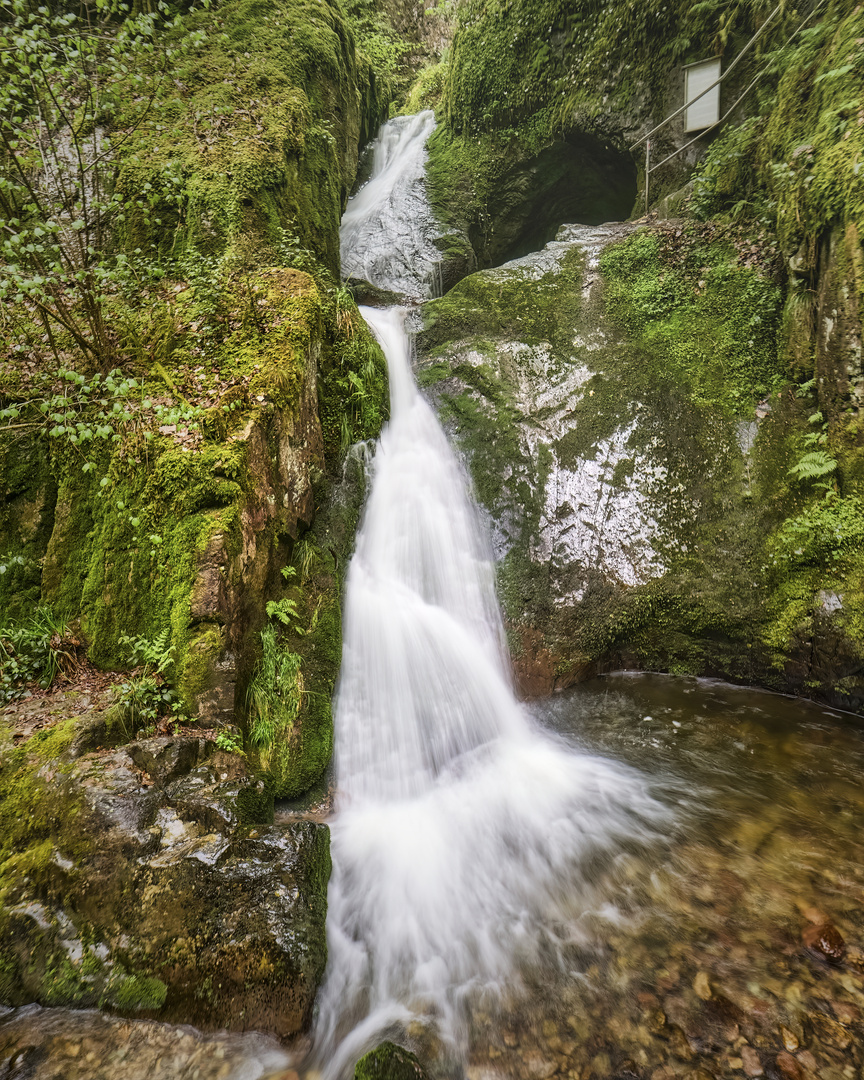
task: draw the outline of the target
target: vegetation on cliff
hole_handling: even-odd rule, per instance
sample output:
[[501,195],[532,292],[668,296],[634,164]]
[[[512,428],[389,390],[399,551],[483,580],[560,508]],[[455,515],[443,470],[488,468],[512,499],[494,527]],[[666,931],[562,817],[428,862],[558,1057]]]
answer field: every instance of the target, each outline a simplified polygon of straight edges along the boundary
[[[25,621],[36,604],[49,605],[58,626],[72,624],[98,666],[124,670],[138,661],[129,641],[164,641],[172,662],[155,685],[169,684],[176,715],[209,725],[242,722],[268,600],[280,596],[279,578],[341,473],[341,460],[349,444],[377,435],[387,407],[383,357],[338,278],[338,226],[360,153],[386,108],[386,73],[355,48],[356,19],[328,0],[283,0],[266,8],[237,0],[211,8],[129,15],[118,5],[54,14],[9,1],[3,30],[4,108],[0,178],[3,220],[0,419],[0,613],[2,682],[13,690],[30,676]],[[307,622],[301,654],[306,691],[293,738],[295,775],[281,775],[279,787],[295,793],[316,779],[328,761],[331,742],[329,703],[339,663],[339,560],[350,536],[330,537],[314,587],[305,579],[298,602]]]

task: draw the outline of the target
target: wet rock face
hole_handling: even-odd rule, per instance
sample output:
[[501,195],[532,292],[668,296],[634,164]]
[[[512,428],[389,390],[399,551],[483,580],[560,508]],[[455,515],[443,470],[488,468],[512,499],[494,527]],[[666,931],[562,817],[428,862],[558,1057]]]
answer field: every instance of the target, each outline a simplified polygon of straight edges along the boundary
[[[57,759],[32,763],[42,816],[49,812],[55,823],[46,839],[21,850],[2,869],[4,909],[0,939],[0,1003],[17,1006],[31,1003],[93,1007],[215,1029],[268,1031],[284,1038],[306,1027],[327,954],[324,933],[330,838],[327,827],[299,820],[274,828],[271,782],[251,772],[242,757],[217,751],[211,741],[186,737],[157,737],[111,750],[83,752],[80,740]],[[15,872],[14,859],[30,866],[30,873]]]
[[478,500],[486,513],[499,566],[499,583],[520,690],[528,697],[544,694],[602,670],[623,666],[727,677],[820,695],[848,708],[864,698],[860,669],[862,648],[850,635],[853,591],[845,592],[847,611],[811,587],[810,615],[790,634],[783,567],[765,540],[785,514],[799,513],[801,492],[791,490],[788,474],[801,422],[792,392],[756,407],[764,388],[779,379],[775,331],[780,293],[765,269],[751,264],[710,236],[686,241],[681,223],[644,231],[633,225],[566,226],[544,250],[465,279],[442,298],[425,304],[419,336],[418,377],[465,456]]
[[[523,692],[534,696],[568,683],[575,669],[560,671],[560,649],[540,627],[553,625],[563,638],[572,615],[609,607],[623,591],[662,577],[684,520],[693,516],[691,506],[704,479],[672,477],[665,446],[675,431],[694,427],[682,395],[660,399],[637,379],[631,388],[618,360],[616,333],[601,316],[599,256],[604,247],[631,234],[633,226],[615,225],[593,229],[568,226],[542,251],[469,279],[442,300],[427,306],[419,377],[430,389],[467,455],[477,493],[489,515],[506,613],[517,634],[517,668]],[[738,452],[733,431],[721,423],[699,464],[711,474],[727,471],[726,454]],[[615,380],[617,401],[614,411],[601,396],[603,384]],[[480,329],[465,338],[471,317]]]

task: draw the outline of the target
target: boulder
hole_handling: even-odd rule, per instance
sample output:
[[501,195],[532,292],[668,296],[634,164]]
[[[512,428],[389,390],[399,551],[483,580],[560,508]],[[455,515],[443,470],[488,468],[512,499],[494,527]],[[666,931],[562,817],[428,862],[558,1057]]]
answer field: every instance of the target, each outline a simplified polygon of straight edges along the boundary
[[[7,743],[0,772],[4,841],[0,865],[0,1004],[90,1007],[211,1029],[260,1030],[285,1038],[306,1028],[325,963],[326,892],[330,866],[328,828],[304,820],[273,827],[273,782],[268,776],[253,771],[241,755],[219,752],[212,741],[188,735],[152,738],[116,748],[81,752],[80,734],[93,728],[93,717],[66,721],[14,748]],[[33,812],[23,820],[15,799],[26,799]]]
[[356,1063],[354,1080],[426,1080],[426,1073],[416,1056],[409,1051],[389,1041],[385,1041],[365,1055]]
[[[776,345],[782,296],[768,254],[746,249],[713,224],[667,222],[651,225],[565,226],[544,250],[464,279],[446,295],[423,306],[417,377],[463,454],[491,534],[519,688],[524,696],[537,696],[621,666],[721,677],[807,693],[849,708],[864,700],[864,645],[856,628],[864,602],[852,558],[824,553],[804,490],[789,475],[807,425],[806,407],[791,390],[774,390],[782,381]],[[843,596],[842,604],[825,605],[822,561],[835,560],[831,590]]]

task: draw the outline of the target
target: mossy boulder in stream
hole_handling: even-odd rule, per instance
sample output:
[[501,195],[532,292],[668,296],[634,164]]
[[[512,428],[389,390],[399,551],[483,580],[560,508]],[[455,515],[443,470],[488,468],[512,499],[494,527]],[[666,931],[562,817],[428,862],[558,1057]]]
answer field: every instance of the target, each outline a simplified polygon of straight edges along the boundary
[[[478,499],[490,519],[499,566],[499,586],[521,688],[527,694],[543,693],[609,667],[628,665],[683,673],[712,674],[810,693],[853,707],[864,698],[859,672],[864,649],[859,549],[850,524],[831,552],[803,552],[791,541],[796,529],[818,535],[821,526],[801,520],[819,504],[807,482],[794,479],[807,431],[807,403],[786,386],[776,344],[782,295],[773,275],[776,254],[711,225],[676,224],[650,229],[618,224],[597,229],[567,227],[541,252],[469,278],[424,308],[419,376],[466,455]],[[842,496],[834,494],[821,504],[830,516]]]
[[374,1048],[362,1057],[355,1066],[354,1080],[425,1080],[426,1074],[417,1057],[409,1051],[391,1042],[387,1041]]

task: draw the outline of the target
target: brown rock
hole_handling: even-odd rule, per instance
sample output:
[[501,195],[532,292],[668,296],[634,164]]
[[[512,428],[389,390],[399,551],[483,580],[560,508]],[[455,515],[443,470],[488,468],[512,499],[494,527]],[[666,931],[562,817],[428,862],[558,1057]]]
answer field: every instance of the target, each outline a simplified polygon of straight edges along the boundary
[[698,997],[704,1001],[708,1001],[712,995],[712,990],[707,972],[703,971],[699,971],[696,976],[693,982],[693,988]]
[[764,1071],[757,1051],[751,1047],[746,1045],[741,1047],[740,1053],[744,1071],[748,1077],[755,1078],[763,1075]]
[[847,1025],[853,1024],[859,1022],[862,1016],[861,1011],[858,1007],[848,1002],[832,1001],[831,1006],[836,1017],[842,1024]]
[[688,1061],[692,1059],[694,1054],[684,1032],[676,1026],[671,1028],[670,1044],[673,1055],[681,1060]]
[[649,1026],[654,1033],[663,1035],[664,1037],[668,1035],[667,1022],[666,1015],[661,1008],[651,1014],[649,1021]]
[[836,964],[842,961],[846,951],[846,944],[841,934],[831,922],[825,922],[818,925],[812,924],[807,926],[802,933],[802,941],[806,947],[822,956],[828,961]]
[[785,1026],[781,1024],[780,1029],[780,1034],[786,1051],[794,1051],[798,1049],[799,1045],[799,1040],[795,1033]]
[[847,1049],[852,1040],[852,1036],[842,1024],[821,1013],[812,1013],[809,1018],[814,1030],[816,1037],[819,1041],[841,1050]]
[[775,1060],[777,1070],[785,1080],[805,1080],[805,1072],[801,1065],[790,1053],[783,1051],[778,1054]]

